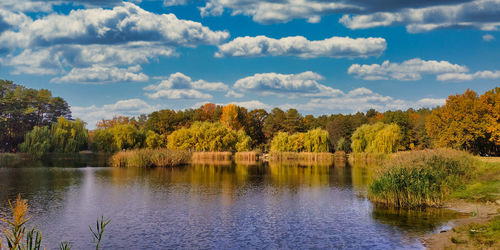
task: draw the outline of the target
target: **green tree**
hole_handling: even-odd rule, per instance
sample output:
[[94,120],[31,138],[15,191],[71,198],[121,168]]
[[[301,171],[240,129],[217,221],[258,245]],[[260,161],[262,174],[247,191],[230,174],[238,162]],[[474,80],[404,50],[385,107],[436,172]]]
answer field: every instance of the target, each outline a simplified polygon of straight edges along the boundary
[[41,158],[46,153],[50,152],[51,146],[51,134],[50,130],[47,126],[41,127],[35,126],[33,130],[26,134],[25,140],[20,146],[21,151],[26,152],[33,156],[37,158]]
[[390,153],[395,152],[401,148],[400,139],[401,141],[401,134],[399,126],[396,124],[386,124],[380,122],[373,124],[366,124],[361,126],[353,133],[351,141],[352,141],[351,147],[353,152],[386,153]]

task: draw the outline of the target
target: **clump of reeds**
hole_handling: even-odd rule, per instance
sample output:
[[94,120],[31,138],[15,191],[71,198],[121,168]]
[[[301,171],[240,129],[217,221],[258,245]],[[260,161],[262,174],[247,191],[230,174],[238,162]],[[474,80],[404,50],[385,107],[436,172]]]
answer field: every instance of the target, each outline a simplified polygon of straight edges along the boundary
[[480,162],[470,154],[460,151],[448,149],[413,151],[396,153],[392,158],[386,161],[376,174],[369,190],[369,198],[373,201],[395,207],[411,207],[440,206],[442,202],[453,190],[461,187],[468,180],[472,177],[473,169]]
[[237,164],[250,165],[256,164],[259,158],[259,154],[255,151],[252,151],[248,152],[236,152],[234,156],[235,161]]
[[187,151],[164,149],[135,149],[137,150],[124,151],[118,152],[113,155],[110,160],[111,165],[115,167],[145,167],[143,168],[152,167],[170,167],[182,165],[189,163],[191,157],[191,153]]
[[192,155],[191,159],[192,163],[196,163],[207,164],[205,163],[213,164],[222,163],[220,164],[230,163],[232,158],[232,152],[194,152]]
[[270,152],[269,161],[275,163],[279,162],[285,165],[293,165],[297,163],[300,165],[311,166],[311,165],[326,166],[330,166],[333,162],[334,157],[332,153],[323,153],[301,152]]

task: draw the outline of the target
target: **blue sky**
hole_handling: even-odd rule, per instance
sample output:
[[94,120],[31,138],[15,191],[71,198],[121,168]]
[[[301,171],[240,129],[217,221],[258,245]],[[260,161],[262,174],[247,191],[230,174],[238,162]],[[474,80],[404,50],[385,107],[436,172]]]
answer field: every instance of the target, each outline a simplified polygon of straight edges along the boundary
[[177,109],[196,107],[207,102],[221,104],[234,103],[251,108],[296,108],[304,114],[352,113],[373,108],[378,110],[432,107],[442,104],[448,95],[462,92],[470,88],[480,93],[500,85],[500,0],[380,1],[358,0],[351,1],[303,0],[218,0],[198,1],[185,0],[143,1],[93,0],[3,0],[0,4],[0,77],[32,88],[46,88],[67,100],[75,116],[84,119],[92,129],[97,120],[118,115],[137,115],[164,108]]

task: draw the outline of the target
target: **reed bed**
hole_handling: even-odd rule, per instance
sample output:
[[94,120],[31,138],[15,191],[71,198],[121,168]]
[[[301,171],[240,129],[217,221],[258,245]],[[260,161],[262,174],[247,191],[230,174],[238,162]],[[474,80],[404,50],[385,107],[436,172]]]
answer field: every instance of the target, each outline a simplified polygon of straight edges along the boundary
[[252,151],[248,152],[236,152],[234,156],[234,159],[237,164],[244,165],[255,165],[259,159],[259,154],[255,151]]
[[439,207],[447,196],[453,191],[463,187],[466,182],[472,178],[476,166],[482,164],[479,160],[467,153],[460,151],[448,149],[437,149],[433,150],[412,151],[396,153],[377,170],[369,190],[369,197],[372,201],[392,207]]
[[143,168],[152,167],[171,167],[184,165],[190,162],[191,156],[191,152],[187,151],[178,150],[162,149],[135,149],[137,150],[124,151],[118,152],[113,155],[110,160],[111,165],[115,167],[139,167]]

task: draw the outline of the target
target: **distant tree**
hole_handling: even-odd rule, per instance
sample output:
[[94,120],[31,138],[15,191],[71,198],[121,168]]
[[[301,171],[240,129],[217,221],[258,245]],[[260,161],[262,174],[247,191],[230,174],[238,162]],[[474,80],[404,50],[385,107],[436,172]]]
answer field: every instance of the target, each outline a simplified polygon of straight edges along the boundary
[[48,126],[56,122],[58,117],[62,116],[67,119],[71,119],[71,112],[67,103],[61,97],[52,97],[51,92],[45,89],[38,90],[24,87],[13,83],[12,81],[0,80],[0,152],[5,151],[16,152],[19,144],[24,141],[25,134],[36,126]]
[[488,129],[490,123],[489,114],[489,106],[482,102],[475,92],[469,89],[461,95],[458,94],[449,96],[444,106],[433,110],[426,123],[427,132],[433,141],[435,147],[450,147],[458,149],[464,149],[476,153],[487,153],[491,150]]
[[263,132],[267,139],[271,139],[274,135],[280,131],[285,131],[285,127],[286,113],[280,109],[278,108],[274,108],[268,115],[264,123]]
[[228,128],[234,130],[238,130],[242,128],[243,126],[241,122],[242,117],[240,116],[239,111],[239,107],[233,104],[229,104],[225,106],[224,106],[222,111],[221,122],[224,125]]
[[494,143],[497,148],[497,151],[500,144],[500,87],[498,87],[486,92],[480,96],[480,100],[482,104],[488,109],[487,118],[488,120],[487,131],[490,135],[490,141]]
[[395,152],[401,147],[400,145],[401,135],[399,126],[396,124],[386,124],[379,122],[374,124],[366,124],[361,126],[353,133],[351,141],[352,141],[351,147],[353,152],[384,153],[390,153]]
[[78,119],[76,121],[72,121],[68,120],[61,116],[58,118],[57,123],[53,123],[51,127],[51,138],[52,150],[53,152],[68,153],[72,153],[77,152],[88,147],[88,132],[83,121]]
[[237,131],[230,129],[220,123],[200,122],[195,122],[191,127],[178,129],[169,135],[167,139],[167,147],[173,149],[187,149],[197,151],[245,151],[249,150],[250,141],[250,137],[247,136],[243,130]]
[[36,157],[40,157],[49,152],[70,153],[74,153],[87,148],[88,138],[88,134],[84,122],[78,119],[75,121],[68,120],[61,116],[59,118],[57,123],[53,123],[50,128],[47,126],[41,127],[35,126],[34,129],[26,134],[25,141],[20,146],[22,151],[27,152]]
[[35,126],[33,130],[26,134],[26,137],[24,142],[20,144],[20,149],[24,152],[26,152],[35,157],[40,158],[47,153],[50,152],[51,146],[51,135],[50,130],[47,126],[41,127]]

